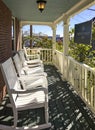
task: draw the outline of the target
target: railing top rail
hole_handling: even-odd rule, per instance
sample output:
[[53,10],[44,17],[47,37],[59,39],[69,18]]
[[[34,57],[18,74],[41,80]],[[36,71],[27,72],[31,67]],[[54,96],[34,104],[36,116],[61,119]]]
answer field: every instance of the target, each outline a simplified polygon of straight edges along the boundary
[[51,49],[49,48],[27,48],[27,50],[52,50],[52,47]]
[[[92,71],[90,72],[95,73],[95,68],[93,68],[89,66],[88,65],[77,61],[72,57],[71,56],[64,56],[66,57],[67,57],[67,59],[75,63],[76,65],[81,67],[87,70],[88,71]],[[61,54],[62,53],[63,56],[65,55],[61,52],[60,52],[56,50],[56,52]]]
[[57,50],[54,51],[60,54],[63,55],[65,55],[63,53]]
[[74,64],[78,64],[76,65],[83,67],[84,69],[88,69],[87,70],[92,72],[95,73],[95,68],[93,68],[87,65],[88,64],[81,63],[72,58],[73,57],[68,56],[68,59],[72,60],[72,61],[76,63]]

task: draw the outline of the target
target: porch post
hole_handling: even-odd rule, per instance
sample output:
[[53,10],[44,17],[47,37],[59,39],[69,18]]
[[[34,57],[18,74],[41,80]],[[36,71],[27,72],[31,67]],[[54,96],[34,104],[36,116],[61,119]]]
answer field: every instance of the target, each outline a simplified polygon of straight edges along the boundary
[[68,55],[68,51],[69,39],[69,19],[67,18],[65,18],[63,22],[64,22],[64,26],[63,35],[63,43],[64,51],[63,52],[66,57]]
[[67,55],[68,57],[68,52],[69,38],[69,19],[66,15],[63,20],[64,20],[63,23],[64,21],[64,26],[63,30],[64,28],[63,33],[63,76],[67,81],[68,77],[68,73],[69,71],[68,68],[69,70],[68,64],[68,60]]
[[[30,25],[30,37],[33,38],[33,27],[34,26]],[[34,47],[33,46],[33,39],[30,39],[30,48]]]
[[55,25],[53,26],[52,27],[53,35],[52,39],[53,43],[53,48],[55,51],[56,47],[56,25]]
[[52,34],[52,39],[53,45],[52,43],[53,56],[53,60],[52,58],[54,64],[55,62],[55,56],[56,44],[56,25],[54,25],[52,26],[52,30],[53,36]]
[[22,25],[20,25],[20,42],[19,49],[22,49],[22,33],[23,35],[22,29]]

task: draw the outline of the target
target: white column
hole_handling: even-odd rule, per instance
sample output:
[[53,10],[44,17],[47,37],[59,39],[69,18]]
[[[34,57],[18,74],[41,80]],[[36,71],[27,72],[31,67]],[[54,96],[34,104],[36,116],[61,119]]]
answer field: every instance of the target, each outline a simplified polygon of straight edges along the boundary
[[53,25],[52,28],[53,37],[52,35],[52,41],[53,45],[52,43],[53,56],[53,63],[55,63],[55,59],[56,59],[55,55],[56,45],[56,25]]
[[53,46],[52,45],[54,51],[56,48],[56,25],[55,25],[53,26],[52,26],[53,38],[52,36]]
[[19,49],[22,49],[22,33],[23,35],[22,28],[24,26],[20,25],[20,33],[19,37],[20,41]]
[[63,77],[66,79],[68,79],[68,67],[69,69],[68,64],[68,59],[67,61],[68,52],[69,38],[69,19],[66,18],[68,17],[65,17],[63,23],[64,23],[63,32]]
[[64,32],[63,37],[63,45],[64,49],[63,52],[66,57],[68,55],[68,51],[69,39],[69,19],[65,18],[67,19],[64,19],[64,29],[63,34]]

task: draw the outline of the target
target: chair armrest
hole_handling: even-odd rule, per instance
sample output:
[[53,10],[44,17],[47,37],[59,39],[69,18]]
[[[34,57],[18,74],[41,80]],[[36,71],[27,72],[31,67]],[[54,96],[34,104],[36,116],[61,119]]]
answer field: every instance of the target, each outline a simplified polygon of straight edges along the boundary
[[23,89],[21,90],[11,89],[11,92],[15,94],[23,94],[32,93],[38,91],[44,91],[45,94],[48,94],[48,89],[47,89],[43,87],[39,86],[40,87],[35,88],[37,87],[33,87],[30,89],[26,89],[28,90]]
[[45,77],[44,79],[42,78],[40,79],[44,81],[43,82],[39,82],[39,78],[34,79],[28,78],[30,79],[21,79],[19,80],[23,89],[28,90],[36,89],[34,90],[36,90],[40,88],[48,89],[48,83]]
[[[32,75],[31,73],[31,77],[34,76],[43,76],[47,77],[47,73],[45,72],[42,72],[38,73],[34,73]],[[24,68],[26,67],[22,68],[26,75],[27,74],[29,72],[29,68]],[[28,75],[26,76],[30,76],[30,75]],[[22,77],[22,76],[21,75],[21,77]]]
[[31,68],[38,67],[41,66],[39,67],[43,66],[39,63],[37,64],[31,63],[33,64],[24,63],[23,66],[26,67]]
[[44,87],[40,86],[36,86],[38,87],[34,87],[27,89],[27,91],[32,92],[40,91],[44,91],[45,94],[48,94],[48,89]]
[[39,54],[28,54],[25,56],[31,60],[32,58],[32,60],[35,59],[40,59],[40,58]]
[[39,54],[27,54],[27,56],[38,56],[39,58]]
[[24,81],[32,80],[36,80],[37,79],[47,77],[43,75],[45,74],[41,73],[43,74],[37,74],[29,75],[25,75],[18,77],[18,80],[23,80],[21,81],[26,80]]
[[[22,89],[22,90],[11,89],[11,93],[16,94],[25,94],[26,92],[27,91]],[[29,92],[28,91],[28,93],[29,93]]]

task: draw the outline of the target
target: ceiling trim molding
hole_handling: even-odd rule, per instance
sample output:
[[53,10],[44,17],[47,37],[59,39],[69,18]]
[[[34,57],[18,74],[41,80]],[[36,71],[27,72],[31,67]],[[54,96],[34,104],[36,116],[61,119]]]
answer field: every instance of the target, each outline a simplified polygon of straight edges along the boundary
[[82,0],[71,9],[60,17],[53,22],[56,24],[60,22],[60,21],[64,21],[64,18],[68,17],[67,18],[67,19],[71,17],[72,17],[80,12],[81,12],[87,8],[95,4],[95,0]]
[[72,17],[75,15],[81,12],[91,6],[95,4],[95,0],[83,0],[74,7],[65,14]]
[[53,23],[51,22],[38,22],[34,21],[36,22],[30,21],[20,21],[20,27],[24,26],[25,25],[46,25],[51,27]]

